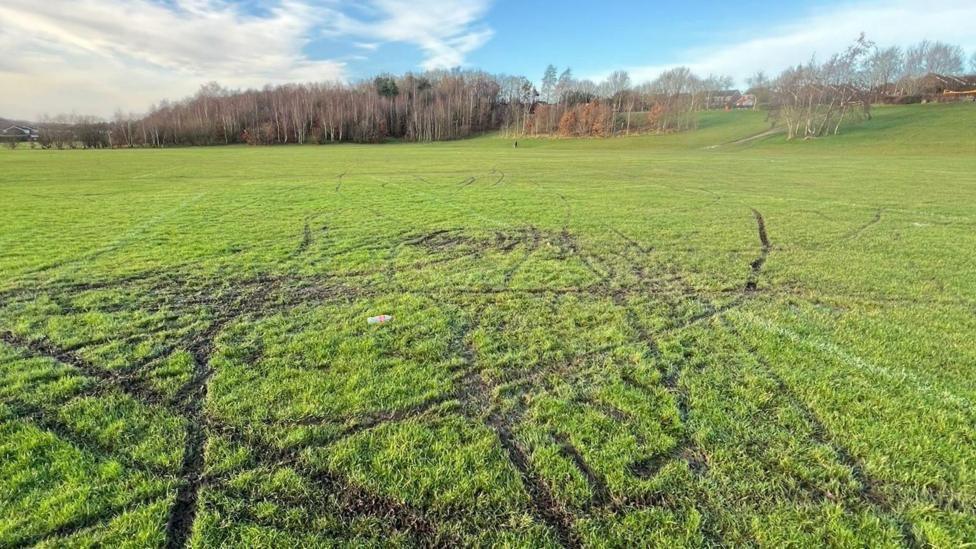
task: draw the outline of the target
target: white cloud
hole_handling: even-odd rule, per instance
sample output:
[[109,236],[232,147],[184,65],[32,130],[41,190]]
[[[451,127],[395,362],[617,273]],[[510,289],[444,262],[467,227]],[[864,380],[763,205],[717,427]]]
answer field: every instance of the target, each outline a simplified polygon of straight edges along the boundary
[[407,43],[418,47],[426,54],[421,66],[425,69],[451,68],[464,65],[466,55],[481,47],[492,37],[494,31],[480,23],[490,7],[491,0],[370,0],[360,7],[368,12],[369,18],[360,18],[347,15],[337,10],[331,13],[324,30],[326,36],[353,36],[367,38],[373,41]]
[[177,99],[193,93],[204,82],[215,80],[231,87],[261,86],[268,83],[336,80],[345,78],[345,63],[338,59],[312,59],[302,50],[325,33],[336,38],[359,39],[352,45],[367,54],[376,51],[382,43],[395,42],[418,46],[424,54],[423,68],[441,68],[462,65],[466,55],[483,44],[492,32],[478,23],[489,8],[490,0],[373,0],[357,3],[335,0],[279,0],[263,4],[260,13],[247,12],[239,3],[223,0],[1,0],[0,5],[0,78],[5,92],[0,93],[0,116],[32,119],[43,113],[72,112],[108,116],[116,109],[139,112],[163,98]]
[[164,97],[175,99],[193,92],[203,81],[218,80],[230,86],[253,86],[271,82],[342,79],[343,63],[310,59],[301,52],[317,22],[317,14],[306,3],[284,0],[260,16],[247,14],[233,4],[219,0],[176,0],[165,5],[147,0],[44,0],[5,0],[0,6],[0,74],[6,91],[0,96],[0,115],[33,118],[43,112],[71,111],[107,115],[116,108],[140,111]]
[[627,68],[635,82],[651,80],[663,71],[678,65],[687,65],[699,74],[729,74],[741,82],[760,69],[770,74],[806,61],[815,55],[821,60],[845,48],[863,31],[869,39],[882,46],[896,45],[906,46],[925,39],[938,40],[960,45],[968,51],[976,50],[976,33],[973,29],[976,21],[976,5],[970,1],[946,0],[930,4],[914,1],[897,0],[885,2],[863,2],[830,9],[819,8],[790,23],[765,30],[755,30],[752,38],[714,46],[690,49],[675,58],[673,62]]

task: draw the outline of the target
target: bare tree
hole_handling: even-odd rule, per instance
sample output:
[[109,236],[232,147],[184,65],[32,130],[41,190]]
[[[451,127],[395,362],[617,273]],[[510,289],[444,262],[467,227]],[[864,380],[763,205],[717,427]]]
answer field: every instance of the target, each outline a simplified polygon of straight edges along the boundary
[[613,115],[610,120],[609,134],[613,134],[616,130],[616,113],[626,112],[625,123],[626,132],[629,133],[631,125],[631,115],[636,103],[634,95],[631,90],[632,84],[629,72],[618,70],[609,74],[607,78],[598,86],[597,95],[606,99],[612,107]]
[[658,131],[682,131],[694,128],[697,123],[697,111],[701,106],[702,79],[697,76],[687,67],[678,67],[663,73],[651,83],[650,90],[654,97],[652,102],[655,103],[648,118]]
[[862,35],[844,52],[833,56],[821,65],[813,61],[784,71],[773,84],[773,116],[776,121],[785,125],[788,139],[820,137],[831,133],[837,134],[844,123],[853,120],[870,118],[870,87],[866,59],[874,46]]
[[931,42],[926,40],[907,49],[905,55],[905,75],[910,78],[917,78],[930,73],[949,75],[961,74],[964,70],[964,54],[961,47],[939,41]]
[[569,93],[577,93],[577,98],[582,97],[587,97],[586,102],[600,95],[600,86],[596,83],[589,79],[584,79],[582,80],[575,80],[571,81],[571,85],[568,90]]
[[[509,119],[524,120],[522,109],[529,108],[537,95],[527,79],[517,78],[514,101],[503,93],[504,80],[476,71],[439,71],[418,75],[408,74],[401,77],[383,75],[373,80],[347,84],[290,84],[266,87],[260,90],[232,91],[213,83],[205,85],[194,96],[176,103],[162,102],[138,121],[117,116],[108,133],[111,146],[147,145],[152,147],[234,143],[262,144],[351,141],[376,142],[391,137],[417,141],[453,139],[499,128]],[[92,146],[103,146],[96,140],[80,140]]]
[[708,91],[719,91],[730,90],[734,84],[734,80],[731,76],[725,75],[717,75],[711,74],[702,80],[703,87]]
[[563,95],[574,90],[576,83],[573,77],[571,68],[566,68],[559,76],[555,89],[556,97],[556,101],[560,103],[563,99]]
[[882,93],[886,92],[889,85],[893,84],[903,72],[904,68],[904,60],[901,49],[893,45],[892,47],[876,49],[869,57],[866,62],[866,69],[868,72],[871,86]]
[[[266,86],[261,89],[231,90],[211,81],[192,96],[176,102],[162,101],[140,116],[118,112],[110,123],[88,117],[60,117],[43,121],[39,143],[45,147],[157,147],[241,143],[254,145],[288,143],[378,142],[391,137],[412,141],[456,139],[499,128],[512,135],[615,135],[634,131],[681,131],[696,128],[699,111],[715,104],[727,104],[727,96],[736,93],[731,77],[710,75],[703,79],[684,66],[663,72],[652,82],[634,86],[628,73],[616,70],[600,83],[575,79],[569,67],[557,76],[556,66],[548,65],[542,79],[542,97],[530,81],[522,76],[495,76],[472,70],[431,71],[422,74],[388,75],[352,83],[331,82]],[[747,80],[758,105],[769,106],[773,118],[787,127],[789,137],[815,137],[837,131],[850,120],[870,117],[870,94],[897,82],[905,91],[927,72],[961,73],[965,59],[961,48],[939,42],[921,42],[902,55],[898,48],[876,48],[862,36],[851,47],[821,63],[812,62],[788,69],[772,82],[762,71]],[[634,123],[633,112],[647,112]]]
[[976,74],[976,51],[974,51],[970,59],[970,72]]
[[[501,116],[508,135],[521,135],[532,132],[532,128],[529,126],[532,109],[538,94],[527,78],[520,76],[500,76],[496,78],[500,85],[500,96],[499,105],[502,110]],[[546,124],[551,124],[551,118],[545,117]],[[547,126],[543,133],[548,133],[552,130]]]
[[727,106],[726,97],[733,94],[732,89],[735,80],[730,76],[710,74],[700,82],[701,88],[705,95],[704,100],[705,108],[723,108]]
[[758,109],[760,105],[765,105],[769,104],[772,95],[771,90],[772,84],[771,80],[764,71],[759,71],[752,76],[746,79],[746,83],[748,87],[746,93],[751,94],[755,97],[753,109]]
[[607,97],[613,97],[626,91],[631,88],[631,79],[629,75],[626,71],[618,70],[611,73],[606,79],[604,83],[605,95]]

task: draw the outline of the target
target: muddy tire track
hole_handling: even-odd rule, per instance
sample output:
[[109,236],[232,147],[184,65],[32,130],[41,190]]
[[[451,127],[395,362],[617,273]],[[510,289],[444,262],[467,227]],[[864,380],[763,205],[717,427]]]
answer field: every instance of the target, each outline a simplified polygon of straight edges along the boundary
[[[128,470],[139,471],[150,475],[164,477],[175,474],[175,471],[162,466],[142,462],[94,438],[89,437],[79,432],[56,417],[56,415],[40,407],[10,400],[1,401],[14,415],[11,419],[30,424],[53,435],[59,439],[82,451],[95,456],[100,460],[107,460],[117,462]],[[97,392],[90,391],[77,394],[60,404],[61,407],[67,405],[73,400],[82,398],[103,396]]]
[[312,232],[309,223],[306,221],[304,225],[303,230],[302,238],[297,248],[293,254],[292,253],[293,257],[298,256],[306,252],[312,243],[313,239]]
[[760,254],[750,265],[750,273],[745,286],[745,292],[755,292],[758,288],[758,280],[772,248],[767,232],[766,223],[761,213],[757,209],[752,209],[753,214],[757,224],[759,238],[761,243]]
[[455,391],[429,398],[417,404],[396,409],[370,412],[355,416],[343,418],[325,417],[306,417],[294,420],[281,420],[268,422],[267,425],[276,428],[294,426],[333,426],[341,428],[340,432],[334,440],[340,440],[387,424],[401,422],[425,416],[444,405],[458,398],[458,393]]
[[878,208],[871,219],[845,235],[840,240],[843,242],[857,239],[873,226],[877,224],[882,220],[883,208]]
[[[462,413],[471,420],[480,423],[493,432],[509,462],[519,475],[522,485],[529,497],[529,508],[534,517],[552,531],[561,546],[574,548],[582,546],[574,531],[574,517],[561,506],[545,481],[532,467],[528,454],[518,442],[512,430],[512,425],[518,421],[518,417],[509,418],[493,406],[491,394],[494,386],[485,382],[478,364],[476,350],[466,342],[467,337],[481,322],[480,312],[473,321],[460,327],[451,344],[454,353],[462,359],[465,371],[457,385],[456,395],[460,403]],[[517,411],[518,416],[523,412]]]
[[624,241],[628,246],[634,249],[641,254],[646,256],[654,252],[653,247],[646,247],[639,244],[636,240],[622,232],[619,229],[611,227],[611,231]]
[[536,227],[530,226],[528,230],[529,234],[528,244],[522,258],[513,266],[506,271],[503,277],[502,285],[510,288],[511,282],[518,273],[531,258],[539,248],[541,240],[541,233]]
[[[166,547],[185,547],[197,514],[199,491],[205,480],[202,476],[208,430],[225,433],[230,426],[205,418],[203,408],[212,371],[209,366],[210,357],[214,350],[214,339],[227,324],[247,315],[270,314],[296,306],[310,299],[331,299],[341,296],[330,291],[302,288],[296,289],[293,297],[287,294],[279,295],[279,290],[291,288],[285,283],[294,282],[291,278],[259,277],[210,296],[209,290],[202,293],[209,297],[198,301],[216,312],[210,327],[190,341],[189,350],[194,359],[193,378],[171,399],[167,399],[129,376],[102,369],[45,341],[31,341],[9,332],[0,332],[3,342],[28,355],[51,359],[71,367],[96,382],[96,389],[107,388],[118,390],[147,405],[153,405],[188,419],[187,431],[176,498],[171,508],[166,526]],[[415,512],[401,513],[399,504],[376,497],[360,489],[348,488],[353,495],[348,509],[341,511],[346,517],[364,512],[363,501],[370,509],[382,511],[382,516],[397,517],[400,524],[419,524],[413,516],[420,516]],[[280,460],[297,461],[297,453],[266,452],[264,461],[273,467]],[[330,485],[349,484],[332,475]],[[259,453],[261,446],[250,439],[247,445]]]
[[498,168],[493,168],[489,175],[494,176],[498,176],[497,180],[492,183],[492,186],[497,186],[503,182],[506,178],[506,174],[502,171],[497,169]]
[[455,193],[456,193],[473,184],[477,181],[477,177],[471,176],[457,183]]
[[608,281],[610,274],[602,272],[594,266],[587,254],[584,254],[577,238],[564,227],[554,240],[559,252],[558,258],[563,261],[568,257],[574,257],[580,261],[584,268],[597,278],[598,282],[604,284]]
[[[377,517],[392,526],[394,530],[406,533],[414,537],[416,546],[452,545],[450,539],[445,541],[435,522],[428,518],[422,511],[408,504],[368,491],[335,472],[310,465],[303,459],[302,454],[306,450],[328,446],[316,443],[295,447],[279,448],[271,445],[255,435],[244,432],[240,427],[205,418],[206,426],[211,432],[249,450],[251,465],[273,469],[288,466],[299,476],[309,482],[312,492],[308,499],[299,499],[293,503],[308,508],[318,516],[337,515],[345,524],[361,517]],[[228,490],[226,478],[205,479],[208,485]],[[331,498],[338,498],[337,506],[329,504]]]
[[597,507],[604,507],[610,500],[610,492],[608,487],[604,478],[594,470],[586,461],[579,450],[572,444],[568,436],[562,433],[552,433],[552,436],[556,442],[563,457],[571,461],[585,478],[592,494],[592,498],[586,508]]
[[193,376],[181,392],[187,399],[183,406],[186,413],[187,427],[179,484],[174,503],[171,508],[166,528],[166,548],[173,549],[186,547],[197,515],[199,494],[205,465],[205,449],[207,441],[206,425],[203,417],[210,379],[213,373],[209,365],[214,348],[216,336],[224,326],[225,322],[213,322],[191,347],[190,352],[194,362]]
[[67,352],[46,340],[30,340],[16,335],[8,331],[0,331],[0,341],[34,358],[45,358],[72,367],[82,375],[114,388],[140,402],[148,406],[159,405],[165,405],[166,397],[129,372],[122,373],[97,367],[93,364],[73,353]]
[[573,526],[574,521],[571,515],[563,509],[554,496],[545,481],[534,472],[527,454],[517,442],[506,420],[499,413],[490,413],[485,421],[488,427],[494,432],[511,463],[519,473],[523,484],[530,496],[533,512],[541,521],[552,529],[561,545],[573,548],[582,546],[574,531]]
[[635,419],[627,412],[606,401],[589,396],[585,396],[578,399],[579,403],[594,409],[606,417],[621,424],[631,424]]

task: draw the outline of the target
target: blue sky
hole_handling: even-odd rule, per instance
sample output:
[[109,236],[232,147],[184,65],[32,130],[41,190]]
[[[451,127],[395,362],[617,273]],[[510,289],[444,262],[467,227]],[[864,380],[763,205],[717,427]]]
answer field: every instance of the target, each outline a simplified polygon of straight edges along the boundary
[[[537,78],[550,62],[561,67],[571,66],[578,75],[597,74],[621,67],[655,64],[682,63],[682,53],[693,46],[734,41],[745,35],[744,28],[761,25],[761,21],[788,20],[791,2],[776,2],[773,7],[763,7],[761,2],[698,2],[694,4],[632,0],[598,3],[580,0],[553,2],[503,0],[494,3],[486,19],[487,25],[494,30],[494,38],[468,57],[471,64],[493,72],[507,72]],[[757,19],[754,10],[763,10],[763,18]]]
[[[793,62],[803,62],[813,55],[824,57],[844,47],[862,31],[886,45],[905,45],[924,38],[953,40],[976,49],[970,25],[964,23],[976,10],[962,2],[944,2],[939,6],[930,6],[916,2],[826,1],[815,2],[742,0],[738,1],[654,2],[635,0],[606,1],[597,6],[593,1],[573,0],[558,2],[495,0],[485,4],[484,16],[471,23],[470,29],[488,29],[492,35],[484,44],[463,56],[466,65],[497,73],[522,74],[536,80],[550,62],[561,68],[571,67],[577,76],[597,78],[619,68],[636,70],[638,77],[652,77],[655,71],[679,64],[702,64],[711,52],[740,47],[757,39],[804,35],[794,42],[787,41],[774,54],[706,68],[741,79],[747,74],[764,67],[773,72],[784,68],[784,54]],[[423,66],[424,52],[395,42],[382,45],[373,51],[365,52],[342,39],[321,38],[310,43],[307,50],[312,56],[341,58],[347,65],[347,76],[354,78],[382,72],[402,72]]]
[[[596,6],[593,1],[573,0],[554,2],[498,0],[486,3],[486,13],[473,27],[481,25],[493,34],[483,45],[465,56],[465,64],[497,73],[523,74],[535,80],[550,62],[562,68],[570,65],[578,75],[599,75],[619,67],[663,65],[683,62],[682,54],[693,48],[740,41],[778,22],[788,22],[796,17],[816,12],[814,2],[760,2],[752,0],[733,2],[656,3],[636,0],[609,1]],[[390,42],[373,51],[364,51],[343,38],[323,37],[308,43],[307,50],[311,56],[340,58],[347,62],[350,76],[365,76],[379,72],[402,72],[423,66],[424,55],[421,50]]]
[[701,74],[728,74],[740,82],[760,68],[772,73],[816,55],[822,58],[843,48],[863,31],[880,45],[907,45],[923,39],[939,39],[962,45],[970,55],[976,48],[976,5],[970,0],[941,0],[927,3],[914,0],[839,0],[761,2],[754,0],[658,3],[640,0],[542,2],[527,0],[139,0],[1,0],[0,5],[0,76],[6,84],[0,98],[0,116],[34,118],[43,113],[74,112],[110,116],[116,109],[139,113],[162,98],[177,99],[193,93],[203,83],[214,80],[232,88],[255,87],[270,83],[355,80],[383,72],[400,72],[459,66],[480,68],[495,73],[521,74],[538,81],[548,63],[572,68],[575,76],[598,80],[614,69],[628,70],[635,82],[650,80],[665,69],[684,64]]

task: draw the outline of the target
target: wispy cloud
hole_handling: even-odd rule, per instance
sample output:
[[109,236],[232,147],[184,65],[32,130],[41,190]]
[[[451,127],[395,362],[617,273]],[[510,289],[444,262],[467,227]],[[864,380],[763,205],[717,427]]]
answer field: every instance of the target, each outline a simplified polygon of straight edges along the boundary
[[[419,47],[424,52],[423,69],[451,68],[464,65],[466,56],[484,45],[493,35],[493,31],[482,22],[491,5],[491,0],[369,0],[360,8],[366,11],[367,17],[355,17],[338,10],[332,11],[324,28],[324,35],[333,37],[352,36],[370,40],[365,43],[371,46],[387,42],[405,43]],[[357,43],[360,48],[364,43]]]
[[[0,115],[33,118],[44,112],[73,112],[107,115],[117,108],[141,111],[162,98],[176,99],[194,92],[199,85],[212,79],[232,87],[260,86],[268,83],[339,80],[346,77],[345,61],[372,54],[384,43],[396,42],[417,46],[423,54],[422,68],[445,68],[464,64],[465,56],[487,42],[492,32],[481,23],[491,0],[370,0],[362,3],[336,0],[278,0],[262,3],[255,12],[253,3],[222,0],[5,0],[0,3],[0,74],[5,86],[0,98]],[[362,55],[317,59],[305,53],[308,44],[324,35],[348,40]]]
[[382,45],[377,42],[355,42],[353,45],[357,48],[369,51],[375,51]]
[[0,5],[0,57],[6,60],[0,67],[6,90],[0,99],[0,113],[30,117],[45,111],[72,111],[103,114],[116,107],[139,110],[164,97],[177,98],[191,92],[204,81],[217,80],[232,86],[260,85],[266,82],[342,79],[344,65],[337,61],[312,59],[301,53],[318,21],[318,14],[306,3],[284,0],[258,16],[245,12],[236,4],[215,0],[174,0],[165,4],[143,0],[88,0],[81,2],[66,0],[5,0]]
[[845,48],[863,31],[869,39],[883,46],[894,45],[906,46],[924,39],[939,40],[961,45],[969,51],[976,49],[976,33],[973,26],[976,19],[976,5],[970,1],[946,0],[934,3],[920,3],[916,1],[897,0],[885,2],[862,2],[829,9],[817,8],[789,23],[771,27],[754,29],[749,38],[705,47],[691,48],[676,56],[672,63],[661,63],[627,68],[636,82],[651,80],[664,70],[679,65],[686,65],[701,74],[728,74],[741,81],[760,70],[774,73],[790,66],[807,61],[813,56],[823,59]]

